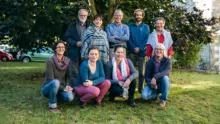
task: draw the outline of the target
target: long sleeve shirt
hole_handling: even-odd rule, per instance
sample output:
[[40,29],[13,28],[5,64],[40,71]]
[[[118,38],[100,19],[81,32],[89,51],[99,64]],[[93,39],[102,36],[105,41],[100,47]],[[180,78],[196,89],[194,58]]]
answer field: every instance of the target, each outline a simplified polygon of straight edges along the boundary
[[46,84],[55,79],[59,80],[61,84],[59,89],[62,90],[66,87],[64,86],[67,85],[72,86],[73,83],[71,79],[72,77],[71,78],[70,64],[67,68],[67,69],[62,71],[57,69],[55,64],[52,58],[48,60],[46,64],[46,69],[45,78],[42,84],[42,86],[46,85]]
[[[117,25],[114,23],[110,24],[108,24],[106,28],[107,37],[111,48],[112,47],[113,47],[118,44],[123,45],[126,47],[126,44],[129,39],[130,35],[129,33],[129,29],[127,25],[123,24]],[[113,35],[116,38],[112,38]]]
[[133,23],[129,25],[130,34],[130,38],[128,42],[127,43],[129,52],[131,52],[135,54],[134,51],[135,48],[139,48],[140,49],[140,53],[139,51],[138,55],[143,56],[145,56],[146,50],[146,46],[148,39],[148,38],[150,34],[150,29],[148,25],[143,23],[143,21],[140,25],[136,25],[136,23]]
[[[113,80],[112,76],[113,66],[112,61],[109,61],[106,65],[105,73],[106,75],[106,79],[110,80],[111,84],[118,84],[118,81],[117,80]],[[130,79],[130,81],[132,81],[136,78],[138,77],[138,73],[130,59],[127,59],[130,70],[130,76],[126,79]]]
[[75,84],[74,82],[74,87],[78,86],[79,85],[83,85],[83,83],[87,80],[93,81],[92,82],[94,86],[97,85],[105,80],[105,75],[103,65],[101,61],[102,60],[98,60],[96,63],[96,69],[94,73],[90,71],[90,66],[89,68],[88,60],[85,60],[80,66],[79,70],[79,74],[77,78]]
[[[149,43],[147,46],[147,49],[146,56],[151,57],[152,57],[153,48],[152,47]],[[159,43],[163,43],[164,42],[164,38],[163,34],[159,34],[161,35],[158,35],[158,41]],[[167,55],[170,56],[174,54],[173,48],[171,45],[170,48],[169,47]]]
[[[157,80],[164,76],[168,76],[170,73],[172,69],[172,64],[170,59],[165,57],[161,60],[160,65],[158,66],[156,61],[154,56],[153,58],[149,59],[146,64],[145,75],[145,77],[144,75],[146,81],[149,86],[150,86],[150,83],[153,77]],[[158,68],[160,69],[157,69]]]

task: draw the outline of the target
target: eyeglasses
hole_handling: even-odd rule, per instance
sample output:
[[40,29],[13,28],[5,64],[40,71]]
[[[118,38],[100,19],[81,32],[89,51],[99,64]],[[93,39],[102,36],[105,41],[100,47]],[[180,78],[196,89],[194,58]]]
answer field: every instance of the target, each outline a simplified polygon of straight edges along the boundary
[[80,15],[80,17],[87,17],[87,15]]
[[61,49],[65,49],[65,47],[64,46],[60,46],[55,48]]
[[155,48],[155,50],[162,51],[164,51],[164,49],[159,48]]

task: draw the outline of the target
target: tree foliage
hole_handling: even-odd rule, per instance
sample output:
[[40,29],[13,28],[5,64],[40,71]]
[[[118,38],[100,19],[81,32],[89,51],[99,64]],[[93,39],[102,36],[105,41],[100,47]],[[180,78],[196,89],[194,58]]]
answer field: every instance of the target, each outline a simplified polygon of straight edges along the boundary
[[[173,5],[173,0],[101,0],[27,0],[1,0],[0,5],[0,38],[2,43],[8,41],[12,44],[17,46],[17,45],[21,48],[29,48],[39,46],[51,46],[55,40],[60,39],[64,39],[64,34],[66,29],[73,19],[77,18],[77,13],[80,8],[84,8],[88,9],[90,13],[89,20],[91,20],[94,15],[98,13],[104,15],[104,26],[108,23],[112,22],[113,12],[117,9],[122,9],[124,12],[124,18],[123,22],[128,24],[134,21],[133,11],[138,8],[141,8],[145,10],[145,15],[144,22],[148,24],[153,32],[154,26],[154,19],[157,17],[164,17],[166,21],[166,28],[170,31],[174,41],[175,59],[177,60],[176,67],[192,67],[196,63],[197,57],[190,57],[192,56],[196,56],[202,47],[204,45],[211,42],[211,32],[206,30],[206,25],[211,25],[210,20],[202,19],[202,11],[195,8],[193,12],[189,13],[184,9],[180,7]],[[178,1],[184,3],[180,0]]]

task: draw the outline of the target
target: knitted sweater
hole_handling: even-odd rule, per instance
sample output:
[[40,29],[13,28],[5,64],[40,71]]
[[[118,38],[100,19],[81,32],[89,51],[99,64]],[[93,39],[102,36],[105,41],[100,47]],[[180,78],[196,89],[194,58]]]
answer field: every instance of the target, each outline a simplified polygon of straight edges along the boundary
[[66,85],[72,86],[73,84],[73,79],[72,81],[73,77],[72,79],[73,76],[71,71],[69,71],[73,69],[71,69],[71,65],[68,65],[67,69],[63,71],[57,69],[55,64],[52,58],[50,59],[46,62],[46,69],[45,78],[43,82],[42,81],[42,86],[43,86],[55,79],[59,80],[61,84],[59,89],[62,90],[64,89]]

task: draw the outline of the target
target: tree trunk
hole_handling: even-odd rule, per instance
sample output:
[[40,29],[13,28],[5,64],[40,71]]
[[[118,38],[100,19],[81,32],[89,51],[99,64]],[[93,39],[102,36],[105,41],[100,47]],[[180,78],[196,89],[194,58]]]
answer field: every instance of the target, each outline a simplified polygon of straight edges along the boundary
[[94,0],[89,0],[90,5],[89,5],[91,10],[91,14],[92,18],[96,15],[97,15],[96,5],[95,4]]
[[112,23],[113,22],[113,18],[112,18],[115,10],[116,8],[115,9],[116,5],[116,0],[109,0],[109,4],[108,13],[108,23]]

